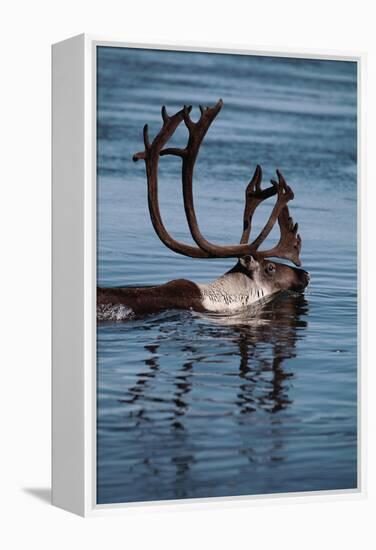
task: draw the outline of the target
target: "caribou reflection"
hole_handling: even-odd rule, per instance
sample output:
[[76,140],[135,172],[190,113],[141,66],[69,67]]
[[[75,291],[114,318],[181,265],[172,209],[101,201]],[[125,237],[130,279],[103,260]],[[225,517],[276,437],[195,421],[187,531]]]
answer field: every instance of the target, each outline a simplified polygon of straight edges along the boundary
[[[232,327],[234,334],[233,340],[237,345],[240,357],[239,374],[240,382],[237,404],[242,414],[255,412],[259,407],[271,413],[275,413],[288,407],[292,403],[288,396],[289,381],[294,375],[284,367],[284,360],[296,357],[296,341],[304,335],[303,330],[307,324],[304,318],[308,310],[308,304],[303,295],[279,297],[265,304],[261,304],[259,310],[247,317],[243,314],[227,319],[222,318],[219,322],[224,322]],[[265,344],[271,348],[271,353],[265,354]],[[265,389],[261,392],[258,387],[261,383]]]
[[[194,327],[195,339],[188,344],[184,331],[179,335],[171,334],[173,324],[161,325],[158,336],[155,341],[144,346],[147,355],[144,361],[146,369],[139,373],[137,380],[127,391],[121,402],[125,405],[126,417],[131,418],[133,429],[138,428],[140,434],[145,433],[144,429],[162,431],[169,430],[168,439],[175,441],[169,459],[176,467],[176,498],[185,498],[183,479],[188,482],[190,468],[194,462],[198,444],[191,433],[192,417],[197,422],[202,422],[203,430],[210,431],[210,415],[206,416],[201,411],[218,405],[218,396],[211,402],[210,387],[203,393],[199,382],[203,372],[209,376],[214,372],[233,390],[232,405],[227,405],[228,413],[236,417],[238,423],[252,426],[254,414],[258,412],[270,415],[271,436],[269,453],[271,460],[279,460],[279,453],[283,446],[283,439],[279,435],[279,414],[290,406],[292,402],[289,392],[294,376],[293,368],[289,360],[295,358],[297,344],[304,336],[307,323],[305,319],[308,312],[308,304],[303,295],[282,295],[261,305],[258,309],[232,316],[191,314],[190,321]],[[164,348],[172,339],[177,363],[173,365],[173,375],[169,377],[168,366],[164,362]],[[239,454],[245,454],[250,461],[254,461],[255,451],[249,442],[238,449]],[[156,389],[161,387],[161,376],[166,378],[166,395],[157,394]],[[227,369],[229,354],[236,359],[237,369]],[[144,460],[144,464],[155,474],[153,460]],[[206,342],[214,342],[214,348],[207,347]],[[226,362],[226,370],[220,370],[219,366]],[[128,413],[126,406],[132,404]],[[207,402],[202,404],[204,398]]]
[[[307,324],[304,319],[308,311],[308,303],[303,295],[285,295],[260,305],[256,312],[254,305],[251,311],[231,316],[208,316],[200,315],[198,319],[207,321],[197,329],[198,338],[215,337],[229,339],[236,345],[236,351],[230,353],[239,356],[239,372],[224,373],[228,376],[237,376],[239,380],[237,405],[241,414],[253,413],[259,407],[273,414],[286,408],[291,402],[288,396],[289,381],[294,375],[284,368],[284,360],[296,357],[296,341],[304,336],[304,330]],[[177,347],[176,357],[189,355],[191,359],[182,363],[181,369],[174,375],[174,397],[157,396],[152,391],[152,382],[160,371],[158,351],[166,336],[161,336],[159,341],[143,346],[151,355],[144,360],[147,370],[139,373],[137,382],[129,388],[127,397],[119,401],[125,404],[134,404],[139,401],[141,406],[136,415],[147,418],[147,403],[173,404],[173,409],[168,409],[171,413],[171,426],[179,431],[185,429],[182,420],[189,407],[188,396],[192,389],[191,379],[194,374],[194,364],[207,361],[208,357],[199,354],[199,348],[193,343],[188,345],[182,340],[180,349],[178,340],[173,341]],[[259,382],[263,389],[257,387]],[[220,360],[220,352],[217,358]]]

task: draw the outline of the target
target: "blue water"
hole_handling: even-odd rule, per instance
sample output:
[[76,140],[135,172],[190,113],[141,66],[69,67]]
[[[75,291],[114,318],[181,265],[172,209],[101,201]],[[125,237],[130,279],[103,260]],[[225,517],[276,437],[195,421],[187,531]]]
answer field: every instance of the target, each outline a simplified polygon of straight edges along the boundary
[[[151,285],[182,277],[201,282],[213,280],[233,266],[234,260],[206,260],[185,258],[167,249],[154,233],[148,214],[144,162],[132,163],[132,154],[142,149],[142,126],[149,123],[151,137],[161,128],[160,105],[173,114],[185,103],[195,106],[192,116],[198,118],[198,103],[213,105],[221,96],[225,105],[206,137],[199,156],[194,180],[196,209],[202,231],[208,239],[221,244],[238,242],[241,234],[244,190],[257,163],[263,166],[266,185],[278,166],[296,193],[290,209],[301,230],[303,267],[311,273],[311,283],[304,295],[286,295],[242,315],[228,318],[173,311],[125,322],[98,324],[97,502],[106,503],[355,488],[357,484],[357,313],[356,64],[347,62],[122,49],[103,47],[98,49],[98,284],[102,286]],[[177,238],[191,243],[183,210],[179,159],[165,156],[160,167],[160,204],[166,227]],[[255,220],[255,231],[259,231],[271,209],[272,199],[261,206]],[[182,126],[171,143],[184,145],[187,136]],[[278,231],[272,231],[270,243],[278,239]]]

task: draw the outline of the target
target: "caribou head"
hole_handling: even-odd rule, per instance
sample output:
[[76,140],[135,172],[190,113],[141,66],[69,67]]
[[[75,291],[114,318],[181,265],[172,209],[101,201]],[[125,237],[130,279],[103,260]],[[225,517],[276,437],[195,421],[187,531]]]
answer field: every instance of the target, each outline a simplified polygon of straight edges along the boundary
[[[160,240],[174,252],[194,258],[238,258],[237,263],[232,269],[210,284],[200,284],[182,279],[154,287],[98,289],[98,317],[103,319],[119,317],[119,308],[128,308],[135,313],[148,313],[170,308],[225,312],[234,311],[280,291],[302,291],[309,283],[309,274],[302,269],[270,260],[278,257],[300,266],[301,237],[298,233],[298,224],[294,223],[289,213],[288,204],[294,197],[293,191],[287,184],[281,172],[277,170],[277,178],[271,180],[271,186],[262,189],[262,169],[258,164],[254,174],[246,189],[242,236],[239,244],[221,245],[210,242],[201,233],[195,212],[193,197],[193,178],[194,168],[201,144],[210,126],[222,108],[223,103],[220,99],[214,107],[200,107],[201,116],[196,123],[190,117],[191,107],[186,107],[170,117],[162,106],[163,126],[152,142],[149,138],[148,125],[143,128],[144,150],[133,155],[133,161],[144,160],[146,168],[149,212],[153,226]],[[182,164],[182,182],[184,206],[190,232],[197,247],[176,240],[170,235],[162,221],[158,199],[158,168],[160,157],[171,155],[180,157]],[[275,195],[276,200],[268,220],[258,235],[249,243],[254,212],[261,202]],[[183,121],[188,131],[188,141],[184,148],[164,147]],[[260,250],[261,246],[277,222],[280,229],[279,242],[272,248]]]

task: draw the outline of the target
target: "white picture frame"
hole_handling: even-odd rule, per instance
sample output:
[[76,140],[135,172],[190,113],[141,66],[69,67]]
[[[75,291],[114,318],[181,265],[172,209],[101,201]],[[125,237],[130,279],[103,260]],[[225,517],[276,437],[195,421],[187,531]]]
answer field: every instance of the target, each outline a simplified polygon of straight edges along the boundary
[[[53,287],[52,422],[52,501],[54,505],[82,516],[89,516],[135,506],[203,507],[253,505],[271,499],[275,502],[326,499],[363,498],[366,492],[365,438],[364,421],[365,399],[365,374],[360,351],[363,347],[365,310],[364,295],[365,273],[361,242],[364,224],[363,140],[364,134],[364,118],[361,108],[363,90],[365,54],[344,54],[336,52],[258,51],[248,47],[234,48],[229,45],[201,44],[134,44],[86,35],[79,35],[52,46],[52,129]],[[317,491],[313,493],[293,493],[273,495],[227,497],[145,503],[98,505],[96,501],[96,175],[96,50],[97,46],[108,46],[206,52],[229,53],[355,61],[358,68],[358,248],[358,304],[358,485],[357,489],[338,491]]]

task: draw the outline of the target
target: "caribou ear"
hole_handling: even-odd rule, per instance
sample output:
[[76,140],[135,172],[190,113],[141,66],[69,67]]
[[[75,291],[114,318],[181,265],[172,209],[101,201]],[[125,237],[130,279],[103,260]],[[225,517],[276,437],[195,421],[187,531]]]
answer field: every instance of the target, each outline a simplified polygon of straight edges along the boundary
[[244,256],[239,259],[240,264],[245,268],[250,271],[254,269],[255,269],[258,264],[257,260],[255,260],[253,256],[249,255],[245,256]]

